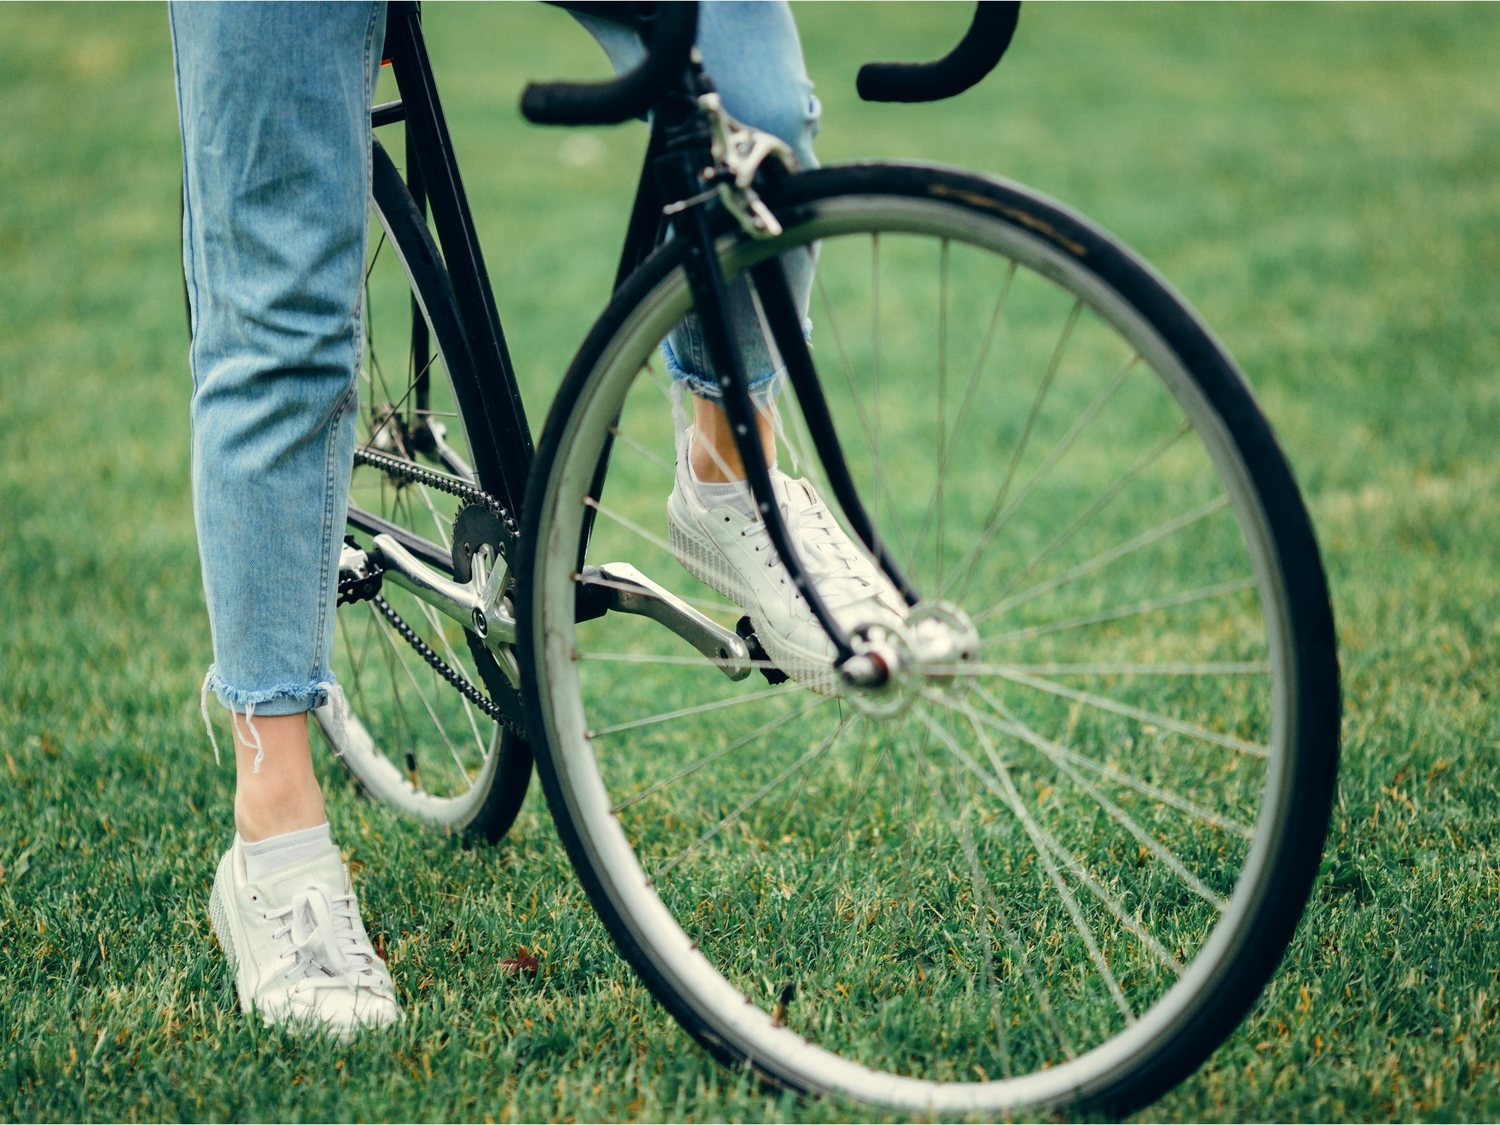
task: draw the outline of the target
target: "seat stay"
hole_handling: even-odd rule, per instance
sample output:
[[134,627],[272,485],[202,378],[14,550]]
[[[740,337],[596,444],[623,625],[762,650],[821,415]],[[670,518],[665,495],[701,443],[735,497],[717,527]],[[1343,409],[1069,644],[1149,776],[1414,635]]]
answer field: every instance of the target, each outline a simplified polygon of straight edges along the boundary
[[[471,441],[478,484],[514,514],[519,512],[534,452],[532,435],[501,323],[422,34],[419,5],[413,0],[393,0],[389,7],[384,56],[390,60],[401,98],[401,118],[405,119],[408,151],[415,159],[446,269],[450,278],[473,365],[484,440]],[[381,107],[387,120],[394,117],[388,108]]]

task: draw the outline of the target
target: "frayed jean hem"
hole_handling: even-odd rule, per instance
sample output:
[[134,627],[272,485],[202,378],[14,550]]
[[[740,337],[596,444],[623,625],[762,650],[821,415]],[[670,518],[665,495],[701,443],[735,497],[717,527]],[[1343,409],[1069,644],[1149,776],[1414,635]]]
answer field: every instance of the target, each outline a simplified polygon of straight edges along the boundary
[[250,691],[235,688],[222,679],[216,666],[209,670],[205,682],[205,689],[213,694],[226,709],[242,714],[253,708],[256,714],[268,716],[289,715],[312,710],[326,703],[334,682],[332,677],[299,685],[280,685],[266,689]]
[[252,691],[234,688],[221,677],[215,665],[210,668],[204,679],[200,695],[200,710],[215,756],[216,762],[220,761],[220,752],[208,709],[208,701],[211,693],[229,713],[231,723],[242,736],[245,745],[256,750],[252,772],[258,772],[264,759],[264,752],[259,733],[254,724],[256,716],[275,717],[305,713],[326,705],[335,698],[342,703],[342,695],[332,677],[303,684],[284,685]]
[[[723,389],[716,378],[685,366],[680,360],[669,339],[664,339],[659,346],[664,365],[673,383],[684,387],[695,396],[713,401],[722,401]],[[750,377],[748,385],[752,398],[758,406],[764,405],[778,397],[787,380],[788,368],[783,364]],[[809,317],[803,321],[803,336],[810,344],[812,332],[812,322]]]
[[[723,399],[723,390],[717,380],[685,367],[680,361],[668,340],[663,340],[660,349],[666,369],[674,384],[678,384],[697,397],[717,401]],[[783,366],[754,376],[750,379],[748,385],[752,398],[761,403],[778,393],[785,379],[787,369]]]

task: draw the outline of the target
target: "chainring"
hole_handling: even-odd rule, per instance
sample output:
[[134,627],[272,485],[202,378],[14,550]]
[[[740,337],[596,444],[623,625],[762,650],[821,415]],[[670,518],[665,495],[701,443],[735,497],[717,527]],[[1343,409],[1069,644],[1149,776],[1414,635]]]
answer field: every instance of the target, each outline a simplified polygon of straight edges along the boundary
[[[509,567],[515,557],[516,533],[514,521],[490,504],[470,500],[455,513],[452,546],[453,577],[457,582],[466,583],[472,578],[474,557],[485,557],[491,570],[497,566]],[[512,732],[525,737],[524,707],[518,690],[496,656],[472,630],[466,630],[465,635],[475,666],[493,702],[503,714],[506,727]],[[502,598],[507,602],[514,585],[514,576],[507,572]]]
[[[414,482],[460,498],[463,502],[455,516],[455,528],[450,558],[455,579],[466,583],[472,575],[472,559],[483,550],[492,564],[507,565],[515,556],[517,529],[514,519],[493,497],[466,481],[370,447],[355,450],[354,463],[379,469],[399,487]],[[377,567],[354,576],[340,573],[338,605],[368,599],[399,634],[431,667],[466,698],[515,736],[526,738],[524,710],[518,691],[494,654],[469,630],[464,631],[477,670],[489,694],[488,698],[461,671],[448,665],[401,617],[380,594],[382,571]],[[513,586],[513,578],[507,573],[506,590]],[[352,538],[345,537],[350,546],[359,546]]]

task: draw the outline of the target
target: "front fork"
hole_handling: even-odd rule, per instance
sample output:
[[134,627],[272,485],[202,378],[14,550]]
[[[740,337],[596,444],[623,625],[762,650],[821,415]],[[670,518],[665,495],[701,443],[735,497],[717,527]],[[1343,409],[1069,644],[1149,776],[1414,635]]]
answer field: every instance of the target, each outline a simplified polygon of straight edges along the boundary
[[[663,198],[683,201],[667,209],[675,238],[681,241],[684,268],[712,368],[717,372],[721,399],[759,516],[789,577],[836,649],[836,666],[851,685],[862,689],[881,688],[891,672],[888,664],[856,648],[855,640],[834,617],[800,559],[776,499],[757,430],[756,413],[741,355],[730,333],[726,284],[714,247],[709,208],[717,194],[704,190],[704,154],[707,146],[699,115],[689,116],[669,142],[657,165]],[[851,527],[911,607],[920,599],[882,543],[854,488],[804,335],[798,311],[779,258],[771,257],[752,268],[749,274],[776,349],[782,359],[829,483]]]

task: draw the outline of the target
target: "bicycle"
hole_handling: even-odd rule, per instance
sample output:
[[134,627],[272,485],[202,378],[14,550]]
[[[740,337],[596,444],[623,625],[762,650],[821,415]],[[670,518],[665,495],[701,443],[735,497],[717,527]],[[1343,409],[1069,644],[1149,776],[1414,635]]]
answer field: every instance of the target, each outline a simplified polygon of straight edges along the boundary
[[[377,138],[372,192],[382,234],[371,258],[363,417],[340,581],[338,674],[351,703],[316,712],[328,740],[374,797],[447,829],[498,839],[515,819],[534,761],[568,855],[619,950],[663,1004],[710,1051],[782,1085],[906,1111],[944,1113],[1142,1105],[1192,1072],[1244,1017],[1285,950],[1309,894],[1330,812],[1338,749],[1338,671],[1331,611],[1312,528],[1285,459],[1236,366],[1195,314],[1139,258],[1083,218],[1017,185],[952,168],[872,163],[797,173],[779,163],[783,145],[728,118],[691,50],[695,5],[630,12],[651,48],[639,68],[609,84],[529,87],[522,110],[539,123],[607,123],[651,113],[651,136],[613,297],[580,348],[534,449],[429,64],[416,4],[392,3],[387,45],[401,99],[372,109],[375,130],[404,121],[405,177]],[[661,531],[676,424],[657,348],[691,311],[729,378],[724,401],[772,544],[769,560],[795,585],[807,577],[774,504],[722,311],[724,286],[746,278],[786,371],[784,443],[910,603],[903,627],[846,631],[804,587],[838,654],[826,682],[808,692],[767,658],[750,618],[686,573]],[[868,97],[931,100],[958,92],[997,64],[1015,26],[1015,5],[982,5],[968,36],[945,60],[915,68],[867,66],[859,81]],[[781,263],[817,252],[810,346]],[[380,365],[380,334],[401,339],[405,371]],[[570,5],[619,19],[613,5]]]

